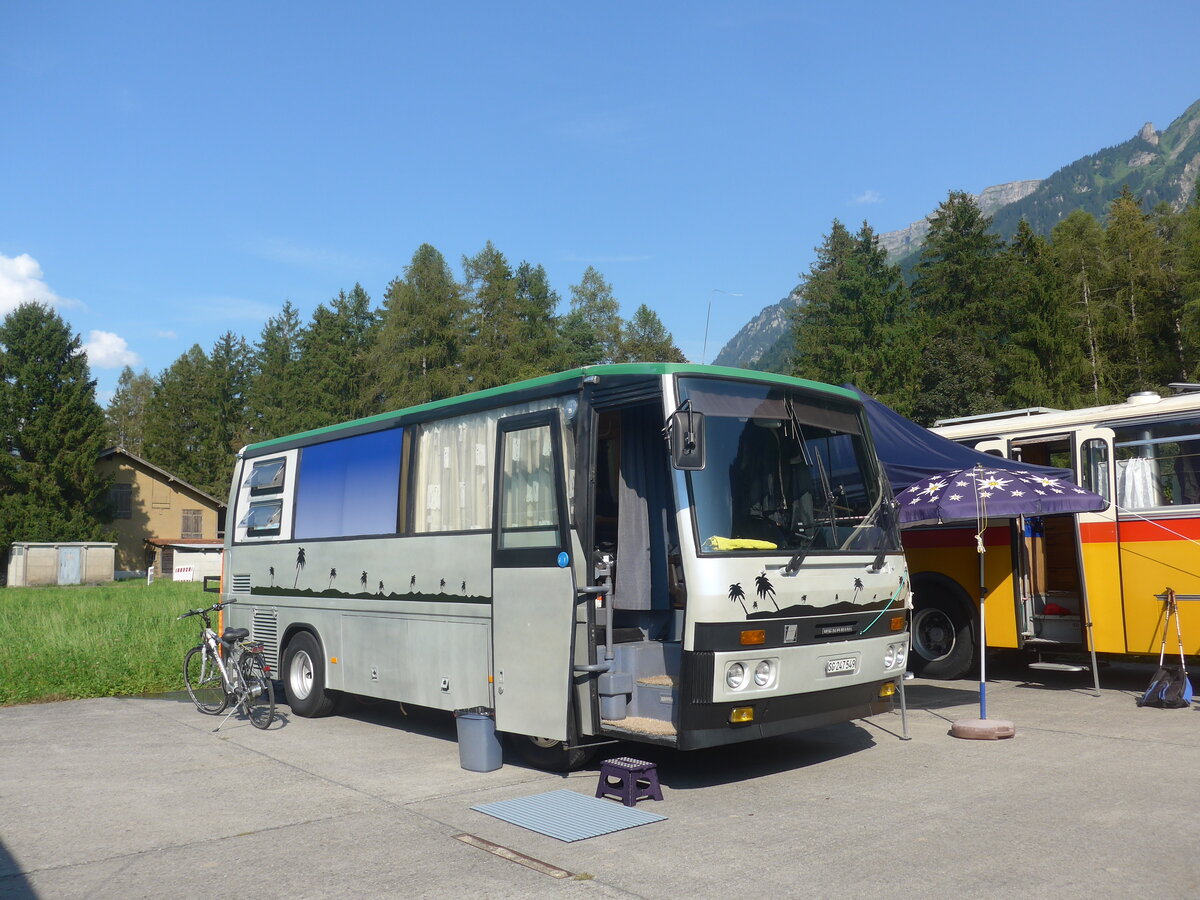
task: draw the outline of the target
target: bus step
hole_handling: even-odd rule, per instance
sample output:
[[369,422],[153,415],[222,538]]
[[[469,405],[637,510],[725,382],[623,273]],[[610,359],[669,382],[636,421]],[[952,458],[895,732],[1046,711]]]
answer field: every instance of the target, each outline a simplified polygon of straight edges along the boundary
[[1024,637],[1022,643],[1022,647],[1055,646],[1062,646],[1068,642],[1055,640],[1047,638],[1035,637]]
[[1089,667],[1075,664],[1043,661],[1036,661],[1028,664],[1028,668],[1049,671],[1070,672],[1082,672],[1089,671]]

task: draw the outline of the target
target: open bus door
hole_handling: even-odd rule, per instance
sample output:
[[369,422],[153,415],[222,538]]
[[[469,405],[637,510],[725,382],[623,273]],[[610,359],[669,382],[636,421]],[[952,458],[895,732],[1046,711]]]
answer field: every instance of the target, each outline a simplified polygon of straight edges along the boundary
[[1103,511],[1076,514],[1081,612],[1091,623],[1090,648],[1092,652],[1126,652],[1117,508],[1113,501],[1115,484],[1114,433],[1112,429],[1088,426],[1074,431],[1074,440],[1080,486],[1105,498],[1110,503]]
[[569,695],[572,684],[573,637],[575,628],[575,583],[570,548],[558,411],[544,411],[502,419],[498,422],[494,512],[492,617],[494,700],[497,730],[566,743],[569,738]]

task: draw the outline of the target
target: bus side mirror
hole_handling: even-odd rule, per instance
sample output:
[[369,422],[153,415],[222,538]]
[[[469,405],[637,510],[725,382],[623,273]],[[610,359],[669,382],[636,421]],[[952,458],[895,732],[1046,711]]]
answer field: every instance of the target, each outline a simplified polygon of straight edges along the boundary
[[672,465],[678,470],[702,470],[706,463],[705,440],[705,425],[704,414],[690,410],[679,410],[672,415],[668,425]]

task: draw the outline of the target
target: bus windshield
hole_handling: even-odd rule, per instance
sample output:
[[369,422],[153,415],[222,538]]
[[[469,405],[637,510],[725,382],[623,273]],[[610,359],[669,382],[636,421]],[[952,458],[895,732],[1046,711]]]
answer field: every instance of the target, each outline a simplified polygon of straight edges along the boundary
[[680,397],[706,416],[707,467],[688,473],[689,490],[702,553],[788,552],[798,554],[840,551],[869,554],[900,549],[888,488],[865,438],[859,412],[850,404],[839,404],[834,398],[820,399],[776,385],[679,378]]

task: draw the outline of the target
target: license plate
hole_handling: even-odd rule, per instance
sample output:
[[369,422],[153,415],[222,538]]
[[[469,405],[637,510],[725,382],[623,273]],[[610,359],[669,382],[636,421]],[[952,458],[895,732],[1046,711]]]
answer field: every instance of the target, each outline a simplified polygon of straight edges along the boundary
[[856,671],[857,661],[855,657],[827,659],[825,669],[826,675],[830,675],[846,673],[852,673]]

